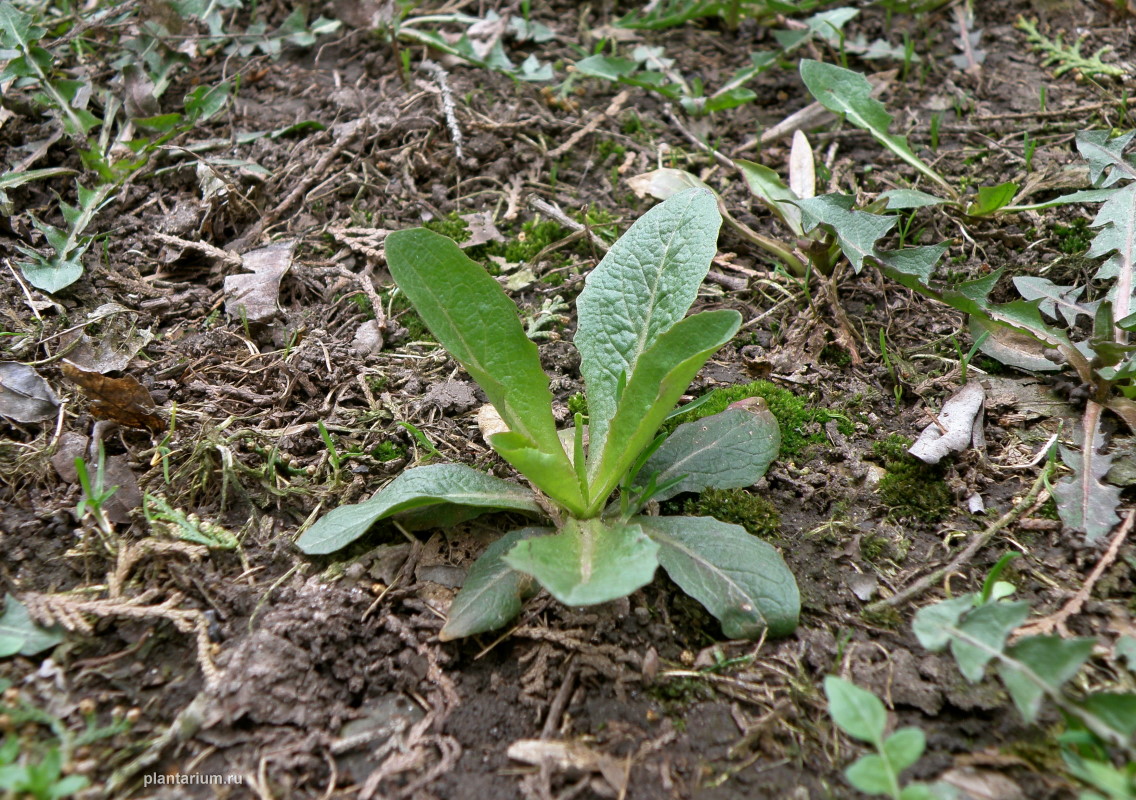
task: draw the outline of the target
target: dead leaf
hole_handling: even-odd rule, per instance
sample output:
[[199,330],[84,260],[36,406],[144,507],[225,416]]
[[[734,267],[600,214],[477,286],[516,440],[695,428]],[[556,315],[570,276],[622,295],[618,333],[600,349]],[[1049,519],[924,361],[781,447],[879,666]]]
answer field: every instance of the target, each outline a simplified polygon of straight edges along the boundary
[[459,245],[463,250],[491,242],[504,242],[505,238],[500,232],[496,226],[491,212],[485,211],[461,215],[460,218],[467,223],[468,231],[470,235],[468,240]]
[[167,430],[167,423],[155,413],[156,407],[148,391],[133,377],[113,378],[96,372],[92,372],[65,361],[62,366],[63,375],[81,388],[91,403],[91,412],[95,417],[115,422],[125,426],[159,432]]
[[54,417],[59,405],[58,399],[46,381],[32,367],[16,362],[0,362],[0,416],[22,423],[40,422]]
[[244,254],[242,258],[244,267],[252,273],[225,277],[224,290],[226,295],[225,310],[230,317],[241,317],[243,307],[244,318],[251,322],[262,322],[277,314],[280,282],[291,266],[296,243],[294,239],[275,243]]
[[971,382],[948,400],[935,421],[928,425],[908,452],[928,464],[936,464],[945,456],[953,452],[960,452],[968,447],[974,439],[976,430],[982,423],[981,409],[985,396],[985,390],[979,382]]
[[597,772],[621,795],[626,791],[627,773],[623,763],[613,757],[594,751],[583,744],[572,742],[545,740],[521,739],[509,746],[507,753],[509,758],[531,765],[538,766],[545,762],[562,771]]
[[377,320],[367,320],[361,324],[357,330],[352,342],[352,349],[355,354],[361,357],[378,354],[382,350],[384,343],[383,332]]
[[67,345],[77,342],[68,352],[68,360],[86,370],[103,374],[110,372],[125,370],[131,360],[154,339],[154,334],[148,329],[140,329],[136,327],[137,314],[125,306],[111,302],[100,306],[88,314],[86,325],[101,323],[97,340],[88,335],[85,329],[77,330],[62,338],[62,344]]

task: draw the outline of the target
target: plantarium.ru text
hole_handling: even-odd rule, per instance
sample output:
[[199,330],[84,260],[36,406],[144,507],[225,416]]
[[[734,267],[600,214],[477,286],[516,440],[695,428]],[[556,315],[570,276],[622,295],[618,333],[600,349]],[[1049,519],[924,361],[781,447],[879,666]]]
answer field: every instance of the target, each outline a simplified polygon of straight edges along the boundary
[[404,528],[447,526],[497,508],[543,516],[553,524],[510,531],[490,547],[474,565],[452,605],[441,638],[453,639],[501,627],[520,612],[523,600],[540,586],[566,605],[591,605],[624,597],[650,582],[660,564],[677,584],[716,616],[731,639],[785,634],[796,628],[800,594],[779,552],[739,527],[708,517],[662,517],[642,514],[650,500],[663,501],[683,492],[750,486],[763,475],[779,451],[780,435],[776,420],[762,403],[748,403],[676,428],[669,438],[657,432],[705,361],[735,335],[741,320],[736,310],[716,310],[686,316],[714,255],[721,220],[713,193],[697,189],[676,195],[639,218],[590,275],[578,301],[577,345],[587,391],[588,425],[577,412],[572,428],[556,431],[548,378],[541,368],[536,346],[525,336],[516,308],[493,278],[447,238],[423,229],[399,231],[386,238],[389,271],[437,339],[480,385],[509,430],[490,437],[492,447],[530,481],[534,491],[457,464],[424,466],[406,471],[369,501],[332,510],[301,535],[297,545],[308,554],[331,553],[363,535],[376,520],[397,515]]

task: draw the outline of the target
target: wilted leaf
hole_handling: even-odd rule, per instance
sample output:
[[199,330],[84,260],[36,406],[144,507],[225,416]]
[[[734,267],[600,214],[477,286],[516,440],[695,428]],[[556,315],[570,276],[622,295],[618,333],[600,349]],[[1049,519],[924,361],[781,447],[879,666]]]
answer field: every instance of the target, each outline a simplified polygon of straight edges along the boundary
[[496,227],[491,210],[462,215],[460,218],[466,222],[468,227],[469,238],[459,246],[463,249],[467,249],[491,242],[504,242],[505,238]]
[[111,302],[102,305],[88,314],[87,325],[100,323],[97,339],[93,339],[82,329],[73,332],[73,336],[63,337],[63,344],[68,345],[75,343],[68,353],[68,360],[86,370],[103,374],[125,370],[131,360],[154,339],[154,334],[148,329],[137,329],[136,324],[137,314],[124,306]]
[[65,361],[61,369],[64,376],[80,387],[91,402],[91,412],[94,416],[134,428],[145,428],[157,432],[166,430],[168,424],[155,413],[156,407],[150,394],[134,377],[113,378],[96,372],[92,372]]
[[290,240],[272,244],[242,255],[243,266],[252,274],[240,274],[226,277],[224,282],[225,312],[232,317],[244,316],[250,322],[261,322],[271,318],[277,313],[280,282],[291,266],[296,241]]
[[53,418],[57,412],[59,401],[47,382],[38,374],[34,368],[17,362],[0,362],[0,415],[21,423],[34,423]]
[[927,426],[907,452],[929,464],[936,464],[949,453],[963,451],[971,444],[976,423],[980,425],[980,413],[986,394],[980,382],[970,382],[947,401],[934,422]]

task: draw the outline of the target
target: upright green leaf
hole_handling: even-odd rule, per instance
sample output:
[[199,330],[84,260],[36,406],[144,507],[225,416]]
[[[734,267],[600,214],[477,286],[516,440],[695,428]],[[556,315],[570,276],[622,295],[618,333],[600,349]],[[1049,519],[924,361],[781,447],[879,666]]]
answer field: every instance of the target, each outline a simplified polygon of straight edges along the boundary
[[1094,238],[1087,255],[1093,257],[1109,255],[1096,274],[1095,279],[1114,281],[1106,298],[1113,302],[1115,318],[1123,319],[1133,311],[1136,292],[1136,183],[1132,183],[1119,190],[1102,205],[1091,226],[1101,228]]
[[1056,694],[1062,685],[1076,674],[1091,654],[1095,642],[1094,638],[1077,638],[1066,640],[1058,636],[1030,636],[1007,649],[1006,654],[1012,661],[999,663],[998,671],[1017,708],[1027,722],[1034,723],[1040,708],[1041,700],[1047,689],[1037,684],[1026,672],[1026,669],[1042,680],[1051,693]]
[[589,275],[577,302],[578,326],[574,342],[581,355],[581,369],[588,397],[590,434],[593,447],[604,442],[610,421],[616,413],[617,391],[621,381],[631,381],[644,354],[687,313],[707,272],[716,249],[721,218],[712,191],[693,189],[679,193],[647,212],[615,243],[598,266]]
[[979,186],[977,199],[967,207],[966,213],[971,216],[987,216],[995,213],[1010,204],[1018,191],[1018,184],[1011,182],[1007,182],[994,186]]
[[[735,334],[741,322],[740,314],[732,310],[718,310],[698,314],[684,319],[665,332],[638,361],[636,368],[625,388],[606,437],[598,441],[594,437],[589,455],[589,475],[592,506],[597,512],[631,464],[653,439],[659,427],[706,360]],[[594,412],[589,394],[589,413]],[[594,425],[595,416],[590,416],[589,424]]]
[[866,78],[859,73],[833,65],[806,59],[800,61],[800,74],[811,94],[827,109],[838,114],[843,114],[849,122],[867,131],[877,140],[918,171],[942,187],[951,195],[956,194],[950,184],[914,154],[904,136],[887,133],[893,119],[882,103],[871,96],[872,86]]
[[[511,431],[528,439],[528,445],[549,457],[545,462],[545,471],[527,475],[539,487],[552,482],[562,486],[569,477],[575,483],[573,470],[558,438],[552,413],[548,378],[542,370],[536,345],[525,334],[514,304],[495,281],[483,268],[468,258],[452,240],[423,228],[390,233],[386,241],[386,255],[391,274],[437,339],[481,387]],[[583,505],[577,491],[574,505]]]
[[819,224],[824,224],[832,229],[842,250],[853,266],[857,273],[861,270],[866,257],[878,258],[875,243],[894,227],[898,220],[897,216],[883,216],[853,209],[854,197],[840,194],[831,194],[798,200],[797,204],[801,211],[804,230],[809,232]]
[[657,554],[660,547],[649,538],[638,524],[610,522],[597,518],[582,520],[570,518],[555,535],[525,539],[514,546],[504,557],[504,562],[512,568],[533,576],[557,599],[568,605],[578,606],[602,603],[626,596],[650,582],[658,565]]
[[440,641],[448,641],[496,629],[506,624],[521,612],[523,601],[536,590],[531,576],[515,570],[503,561],[503,557],[517,542],[529,538],[551,534],[553,529],[530,527],[512,531],[491,544],[472,566],[461,589],[452,601],[445,625],[439,634]]
[[762,477],[779,452],[781,436],[777,420],[763,403],[742,408],[734,408],[678,426],[659,449],[649,458],[640,473],[641,480],[655,474],[657,486],[677,478],[682,479],[669,489],[655,495],[653,499],[663,501],[683,492],[698,492],[708,488],[728,489],[750,486]]
[[796,628],[800,609],[800,596],[795,580],[780,554],[772,545],[747,533],[743,528],[707,517],[663,517],[642,516],[633,518],[659,546],[658,561],[683,591],[697,600],[721,622],[724,634],[731,638],[757,639],[765,631],[774,636],[788,635]]
[[861,741],[871,744],[878,744],[882,743],[887,721],[887,712],[882,702],[870,691],[863,689],[844,679],[831,675],[824,678],[824,689],[828,702],[829,714],[837,726],[846,734]]
[[801,220],[801,211],[795,204],[800,198],[781,178],[777,173],[768,167],[757,163],[739,159],[734,162],[741,173],[751,193],[759,199],[797,236],[803,236],[805,232]]
[[542,510],[528,489],[459,464],[440,464],[420,467],[404,471],[376,496],[362,503],[340,506],[319,519],[298,538],[297,545],[306,554],[327,554],[340,549],[366,533],[375,522],[399,513],[428,506],[446,504],[490,510],[505,509],[539,514]]

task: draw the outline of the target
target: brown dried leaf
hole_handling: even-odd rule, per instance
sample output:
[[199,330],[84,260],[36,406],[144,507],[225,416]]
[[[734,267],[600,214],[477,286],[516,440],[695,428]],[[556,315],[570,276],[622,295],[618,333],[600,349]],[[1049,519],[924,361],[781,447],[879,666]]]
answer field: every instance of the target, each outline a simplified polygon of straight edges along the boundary
[[293,239],[272,244],[242,255],[243,266],[252,273],[225,277],[224,290],[226,295],[225,310],[230,317],[239,317],[243,307],[245,318],[251,322],[262,322],[271,318],[277,313],[280,281],[291,266],[296,243]]
[[80,387],[91,402],[91,412],[95,417],[115,422],[128,427],[148,429],[157,432],[165,431],[168,423],[155,413],[156,407],[148,391],[133,377],[114,378],[95,372],[91,372],[65,361],[62,366],[64,376]]
[[21,423],[42,422],[55,416],[59,403],[47,382],[32,367],[16,362],[0,362],[0,415]]

